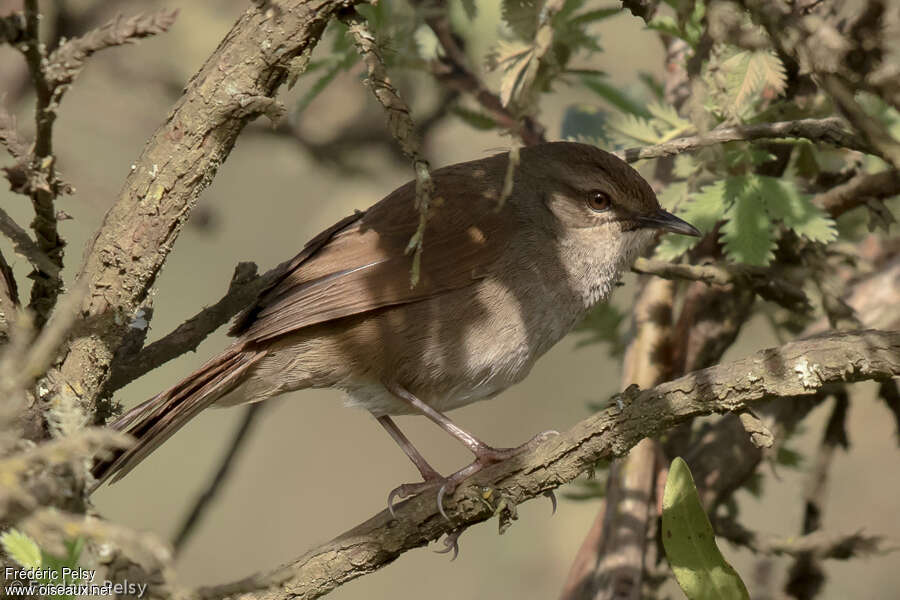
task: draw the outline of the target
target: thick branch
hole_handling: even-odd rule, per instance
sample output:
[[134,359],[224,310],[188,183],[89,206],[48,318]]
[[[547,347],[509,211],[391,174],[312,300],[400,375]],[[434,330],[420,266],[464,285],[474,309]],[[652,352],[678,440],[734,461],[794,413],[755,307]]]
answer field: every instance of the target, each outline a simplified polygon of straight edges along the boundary
[[93,329],[71,340],[69,352],[60,367],[61,377],[91,411],[109,372],[109,366],[126,333],[133,313],[144,301],[200,193],[210,184],[220,164],[227,158],[239,133],[255,113],[247,107],[264,106],[259,100],[270,99],[288,75],[292,60],[313,48],[334,13],[355,4],[359,0],[274,0],[263,3],[252,3],[189,84],[187,90],[147,144],[128,175],[118,199],[106,215],[101,228],[86,253],[79,276],[89,282],[89,295],[83,307],[84,316],[93,319]]
[[253,575],[235,583],[195,590],[192,598],[215,599],[245,593],[273,600],[292,598],[315,599],[352,579],[381,568],[412,548],[421,547],[456,528],[468,526],[489,519],[492,513],[481,500],[476,485],[489,485],[510,502],[518,504],[572,480],[601,459],[622,455],[643,438],[653,436],[693,417],[740,410],[755,402],[777,397],[815,394],[825,383],[889,378],[900,375],[900,332],[867,331],[832,334],[761,351],[745,359],[704,369],[645,391],[620,395],[611,407],[586,419],[561,436],[553,438],[533,450],[482,471],[471,483],[459,487],[452,500],[444,500],[453,522],[448,522],[438,514],[432,493],[416,497],[399,505],[396,521],[385,511],[272,573]]
[[737,141],[749,141],[765,139],[802,138],[871,154],[876,153],[864,140],[846,129],[844,121],[838,118],[827,118],[823,119],[804,119],[793,121],[736,126],[720,127],[702,135],[681,138],[653,146],[626,149],[615,154],[627,162],[671,156],[713,145]]

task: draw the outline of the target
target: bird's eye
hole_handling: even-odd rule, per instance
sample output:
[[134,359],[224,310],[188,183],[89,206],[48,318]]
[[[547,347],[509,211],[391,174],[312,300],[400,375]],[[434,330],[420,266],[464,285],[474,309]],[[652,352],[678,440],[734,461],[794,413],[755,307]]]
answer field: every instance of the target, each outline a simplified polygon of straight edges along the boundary
[[595,212],[603,212],[607,210],[611,207],[612,203],[610,196],[606,192],[600,191],[595,191],[590,194],[587,201],[588,206]]

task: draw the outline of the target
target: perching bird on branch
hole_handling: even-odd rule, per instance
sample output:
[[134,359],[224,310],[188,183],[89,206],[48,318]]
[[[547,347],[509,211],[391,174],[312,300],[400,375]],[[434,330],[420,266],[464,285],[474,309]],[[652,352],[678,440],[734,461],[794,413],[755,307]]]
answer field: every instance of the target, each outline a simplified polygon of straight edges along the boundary
[[[432,488],[438,492],[438,506],[443,514],[442,498],[463,480],[488,465],[506,459],[545,437],[542,433],[518,448],[500,449],[489,446],[448,419],[444,412],[495,396],[527,376],[535,361],[571,330],[591,307],[607,298],[620,276],[660,230],[687,235],[700,235],[694,227],[662,209],[648,183],[632,168],[611,154],[585,144],[554,141],[521,149],[511,194],[504,202],[501,196],[509,159],[506,153],[433,171],[435,192],[426,227],[417,285],[409,285],[413,258],[406,249],[420,223],[413,181],[399,188],[366,211],[348,217],[313,238],[288,265],[283,275],[240,315],[231,330],[237,341],[176,385],[125,413],[110,426],[135,436],[137,444],[93,469],[99,481],[123,476],[204,408],[257,402],[297,389],[334,387],[346,392],[348,405],[368,409],[419,469],[424,481],[399,486],[390,493],[388,503]],[[433,469],[398,428],[392,415],[423,414],[463,444],[476,456],[474,462],[446,478]]]

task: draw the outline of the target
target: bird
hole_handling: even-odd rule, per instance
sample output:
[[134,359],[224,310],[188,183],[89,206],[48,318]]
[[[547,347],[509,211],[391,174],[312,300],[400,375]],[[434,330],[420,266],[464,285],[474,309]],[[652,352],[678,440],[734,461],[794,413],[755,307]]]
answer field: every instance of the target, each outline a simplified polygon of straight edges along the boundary
[[[282,268],[282,273],[236,319],[229,332],[234,342],[178,383],[121,415],[108,426],[134,436],[134,445],[94,465],[95,486],[121,478],[201,411],[212,406],[231,406],[258,402],[292,391],[310,388],[340,388],[348,405],[369,411],[415,465],[423,481],[396,486],[388,495],[388,507],[393,515],[395,500],[436,489],[438,509],[446,517],[443,501],[462,481],[487,466],[514,456],[556,432],[545,432],[516,448],[493,448],[449,419],[446,411],[491,398],[525,378],[537,360],[574,327],[594,305],[607,299],[622,274],[662,231],[699,237],[697,228],[661,208],[652,188],[635,169],[614,155],[592,145],[575,142],[547,142],[520,149],[511,192],[503,194],[510,158],[506,152],[433,170],[434,192],[422,235],[418,282],[410,283],[414,257],[406,250],[421,221],[414,181],[406,183],[366,210],[355,212],[315,236]],[[395,423],[394,415],[423,415],[464,445],[475,456],[472,463],[445,477],[432,468]]]

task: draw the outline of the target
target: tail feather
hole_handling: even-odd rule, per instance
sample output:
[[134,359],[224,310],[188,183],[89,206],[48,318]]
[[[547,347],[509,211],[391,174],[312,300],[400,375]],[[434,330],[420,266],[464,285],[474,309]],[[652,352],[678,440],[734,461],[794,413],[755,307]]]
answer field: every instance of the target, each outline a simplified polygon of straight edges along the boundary
[[92,472],[97,480],[95,489],[112,476],[111,483],[119,480],[197,414],[237,386],[248,369],[266,354],[266,350],[255,350],[234,346],[207,362],[196,371],[171,388],[131,409],[109,426],[114,429],[125,432],[136,438],[136,444],[109,460],[95,464]]

